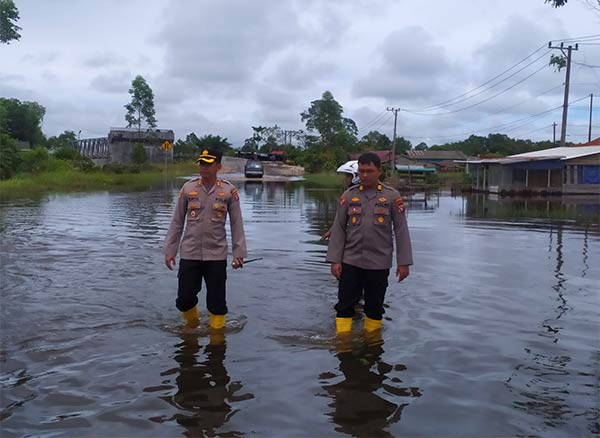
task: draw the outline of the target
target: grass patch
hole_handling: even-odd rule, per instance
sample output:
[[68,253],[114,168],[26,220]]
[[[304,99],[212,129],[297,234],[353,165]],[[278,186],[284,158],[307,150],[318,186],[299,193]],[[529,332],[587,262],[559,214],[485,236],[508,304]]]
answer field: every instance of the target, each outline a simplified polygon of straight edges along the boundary
[[319,173],[308,173],[304,175],[305,186],[306,185],[310,187],[329,188],[335,188],[339,189],[343,188],[343,175],[333,172],[323,172]]
[[166,172],[164,165],[146,165],[133,171],[117,173],[96,169],[86,172],[71,168],[37,173],[22,173],[4,181],[0,181],[0,197],[4,198],[11,197],[17,197],[46,192],[62,192],[122,189],[140,190],[160,183],[167,179],[171,179],[180,176],[192,175],[197,173],[197,165],[193,163],[168,164]]

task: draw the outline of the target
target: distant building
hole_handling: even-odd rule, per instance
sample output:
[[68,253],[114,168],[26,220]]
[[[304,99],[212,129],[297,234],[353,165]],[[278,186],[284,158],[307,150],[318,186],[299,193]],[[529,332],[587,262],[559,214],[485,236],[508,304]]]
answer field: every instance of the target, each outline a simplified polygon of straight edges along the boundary
[[467,170],[473,181],[473,189],[493,193],[520,192],[529,192],[567,194],[593,194],[600,195],[600,137],[591,142],[577,146],[559,147],[509,156],[504,158],[480,159],[470,159],[466,161]]
[[426,163],[438,164],[444,162],[459,160],[461,161],[466,160],[467,156],[461,151],[451,151],[429,150],[408,150],[404,155],[411,160]]
[[[382,165],[384,164],[391,163],[391,151],[387,150],[377,150],[375,151],[369,151],[367,152],[372,153],[378,156],[380,160]],[[362,153],[359,153],[355,154],[351,154],[350,157],[351,160],[357,160]]]

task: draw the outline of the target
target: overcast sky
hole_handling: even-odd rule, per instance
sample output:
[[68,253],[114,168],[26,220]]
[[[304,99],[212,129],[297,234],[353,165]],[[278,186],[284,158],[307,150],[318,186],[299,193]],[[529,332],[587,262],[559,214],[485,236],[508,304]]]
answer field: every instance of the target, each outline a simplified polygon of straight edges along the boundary
[[0,96],[35,101],[47,107],[42,131],[49,137],[67,130],[81,131],[81,138],[107,136],[110,127],[126,126],[124,105],[130,101],[128,90],[135,75],[142,75],[153,89],[159,129],[174,129],[176,138],[184,138],[188,133],[221,135],[238,147],[252,134],[251,126],[276,124],[285,129],[304,129],[299,114],[328,89],[344,109],[344,116],[355,120],[361,136],[375,129],[392,137],[393,115],[386,107],[399,108],[397,134],[417,144],[423,141],[430,145],[461,140],[469,136],[501,132],[516,138],[552,139],[554,121],[559,139],[565,73],[547,65],[551,54],[560,54],[559,50],[548,51],[548,42],[580,43],[578,52],[573,50],[568,141],[587,142],[590,96],[594,92],[593,138],[600,136],[600,11],[590,7],[590,0],[570,0],[564,8],[555,9],[540,0],[244,0],[181,1],[170,0],[14,0],[20,13],[21,40],[0,46]]

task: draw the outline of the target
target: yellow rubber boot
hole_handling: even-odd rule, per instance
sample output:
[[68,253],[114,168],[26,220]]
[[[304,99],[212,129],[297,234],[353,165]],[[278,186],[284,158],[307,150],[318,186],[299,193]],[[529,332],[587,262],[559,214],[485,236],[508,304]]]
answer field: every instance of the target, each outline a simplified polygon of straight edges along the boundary
[[382,324],[382,320],[375,320],[365,316],[364,323],[364,330],[367,332],[373,332],[381,329]]
[[352,328],[352,318],[350,317],[346,317],[344,318],[340,317],[336,317],[336,332],[339,333],[347,333],[351,332]]
[[197,327],[199,323],[199,314],[197,306],[194,306],[194,307],[182,313],[183,317],[185,319],[187,327]]
[[220,329],[224,328],[225,324],[225,315],[217,315],[210,313],[209,320],[209,325],[211,329]]

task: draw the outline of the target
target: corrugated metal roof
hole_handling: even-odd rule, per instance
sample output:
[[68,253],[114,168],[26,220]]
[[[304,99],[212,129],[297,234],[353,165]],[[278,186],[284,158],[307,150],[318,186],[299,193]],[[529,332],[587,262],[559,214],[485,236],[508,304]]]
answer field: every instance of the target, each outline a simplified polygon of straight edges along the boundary
[[597,138],[589,142],[578,145],[579,146],[600,146],[600,137]]
[[434,173],[436,172],[436,168],[426,167],[419,165],[414,165],[412,166],[408,165],[396,165],[396,169],[401,171],[418,172],[429,172]]
[[573,146],[569,147],[559,147],[513,155],[506,158],[532,158],[555,159],[559,158],[565,160],[583,157],[600,153],[600,146]]
[[407,156],[412,159],[424,160],[431,159],[446,160],[461,159],[465,159],[466,155],[461,151],[449,151],[427,150],[408,150],[406,153]]

